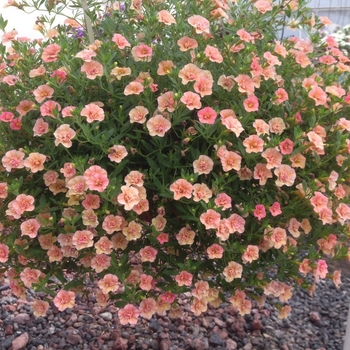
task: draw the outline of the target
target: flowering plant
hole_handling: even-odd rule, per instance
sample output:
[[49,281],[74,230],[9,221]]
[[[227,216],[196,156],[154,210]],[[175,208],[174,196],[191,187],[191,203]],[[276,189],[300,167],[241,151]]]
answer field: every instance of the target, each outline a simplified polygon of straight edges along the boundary
[[339,29],[332,34],[332,35],[337,43],[338,43],[340,49],[342,49],[347,56],[350,56],[350,25],[347,25],[340,29]]
[[[310,288],[308,275],[315,281],[329,276],[339,286],[340,271],[329,274],[325,258],[336,259],[349,257],[347,246],[350,214],[349,200],[350,124],[349,61],[331,36],[322,45],[319,30],[329,22],[310,13],[302,0],[267,1],[166,1],[134,0],[114,4],[99,15],[97,11],[90,11],[94,40],[90,43],[84,26],[71,17],[55,28],[50,27],[51,21],[44,15],[37,24],[46,39],[36,40],[16,37],[16,31],[3,33],[0,66],[0,101],[1,159],[0,186],[1,210],[0,265],[11,281],[13,294],[24,297],[26,288],[46,292],[60,310],[73,306],[75,295],[85,289],[87,280],[96,282],[96,299],[103,305],[110,299],[118,306],[121,323],[136,323],[139,316],[150,318],[154,313],[178,316],[186,306],[197,316],[210,305],[219,306],[227,297],[242,315],[250,312],[251,300],[272,295],[285,304],[292,295],[292,287],[297,284]],[[280,28],[298,21],[310,32],[308,40],[292,37],[279,40]],[[32,304],[37,315],[45,313],[49,302],[38,300]],[[11,3],[20,8],[39,7],[39,1]],[[57,5],[47,4],[50,13],[58,13],[65,1]],[[290,307],[281,305],[281,318],[288,314]],[[74,272],[74,279],[69,279],[68,272]],[[179,303],[180,295],[188,304]],[[12,42],[7,51],[3,45]]]

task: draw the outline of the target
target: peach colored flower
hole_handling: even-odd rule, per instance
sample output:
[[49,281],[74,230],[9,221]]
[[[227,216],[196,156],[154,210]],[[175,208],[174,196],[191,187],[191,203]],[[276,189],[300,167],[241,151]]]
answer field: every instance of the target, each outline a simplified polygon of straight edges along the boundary
[[175,276],[175,280],[180,287],[183,286],[191,286],[192,284],[193,275],[190,273],[186,271],[181,271],[180,274],[179,274]]
[[157,74],[161,76],[169,74],[175,66],[173,62],[170,60],[165,60],[167,61],[163,61],[159,62],[157,72]]
[[249,76],[244,74],[239,74],[236,79],[235,77],[234,79],[237,83],[239,92],[244,93],[246,93],[248,96],[254,94],[255,86],[253,79]]
[[191,245],[194,243],[195,233],[195,232],[186,227],[183,227],[175,237],[180,245]]
[[84,176],[87,185],[90,190],[95,190],[99,192],[103,192],[107,187],[109,183],[107,171],[99,166],[95,165],[94,165],[84,171]]
[[96,61],[92,60],[89,62],[84,62],[84,63],[81,68],[81,72],[85,73],[87,78],[91,80],[97,79],[95,78],[99,76],[102,77],[104,73],[103,70],[103,65]]
[[59,52],[60,52],[61,48],[58,44],[51,44],[49,45],[43,49],[41,57],[44,62],[46,63],[50,62],[54,62],[57,60]]
[[167,110],[169,112],[174,112],[174,111],[176,107],[177,103],[174,99],[174,93],[171,91],[169,91],[161,95],[157,98],[158,106],[158,110],[161,112],[163,112]]
[[129,222],[127,226],[122,229],[122,232],[126,238],[127,241],[137,240],[138,239],[141,237],[142,230],[142,226],[133,220],[134,221]]
[[229,92],[230,92],[235,84],[234,80],[234,76],[230,75],[231,76],[221,75],[218,80],[217,85],[221,86],[221,87]]
[[285,229],[279,227],[272,229],[272,235],[271,233],[270,239],[273,243],[273,245],[275,249],[279,249],[287,244],[287,234]]
[[279,147],[283,155],[288,155],[292,153],[293,152],[294,142],[292,141],[288,138],[287,137],[284,141],[280,142]]
[[273,103],[276,105],[278,105],[289,99],[288,94],[283,88],[280,88],[275,92],[276,98]]
[[189,50],[194,49],[198,47],[198,42],[194,39],[186,36],[181,38],[177,41],[178,46],[180,47],[180,51],[184,52]]
[[122,80],[120,79],[124,76],[127,76],[131,74],[131,69],[128,67],[114,67],[116,68],[112,69],[111,74],[117,78],[117,80]]
[[88,188],[84,177],[82,176],[75,176],[66,181],[66,187],[69,189],[68,196],[83,194],[85,194],[85,193]]
[[335,285],[337,289],[339,289],[341,282],[342,284],[341,279],[341,271],[339,270],[334,270],[333,274],[333,278],[332,278]]
[[133,81],[126,86],[124,90],[124,95],[126,96],[136,94],[134,95],[139,95],[140,93],[144,91],[144,87],[140,82],[134,81]]
[[107,294],[110,292],[115,292],[119,289],[120,285],[119,280],[117,276],[112,274],[106,274],[102,279],[98,281],[98,285],[102,292],[102,293]]
[[140,279],[140,288],[145,291],[151,291],[155,286],[155,282],[152,276],[144,274],[141,274]]
[[277,168],[281,165],[282,161],[282,155],[279,151],[274,148],[268,148],[263,152],[262,152],[261,156],[267,160],[266,168],[269,169]]
[[151,319],[153,315],[157,312],[157,303],[154,298],[146,298],[148,299],[144,299],[140,304],[139,308],[140,316],[145,318],[147,319]]
[[243,145],[244,145],[246,149],[245,149],[247,153],[258,153],[263,151],[264,142],[263,139],[262,139],[256,135],[251,135],[243,141]]
[[156,258],[157,254],[157,250],[154,248],[150,246],[145,246],[145,247],[140,249],[139,253],[141,257],[141,261],[144,262],[154,262]]
[[112,161],[118,163],[120,163],[128,154],[128,153],[125,147],[121,145],[115,145],[109,149],[109,151],[108,158]]
[[58,262],[62,260],[63,259],[63,255],[62,251],[59,247],[52,245],[50,248],[47,252],[48,257],[50,262]]
[[29,111],[34,110],[35,110],[35,103],[31,101],[27,100],[23,100],[17,105],[16,110],[19,114],[21,118],[22,117],[25,116]]
[[45,317],[48,309],[49,309],[49,303],[45,301],[39,300],[34,300],[31,304],[31,306],[33,313],[35,317]]
[[259,101],[257,97],[255,95],[251,94],[252,95],[249,95],[247,99],[245,99],[243,103],[244,107],[247,112],[251,112],[258,111],[259,109]]
[[40,112],[42,117],[49,116],[55,119],[61,109],[61,106],[56,102],[52,100],[49,100],[45,102],[40,107]]
[[73,308],[75,304],[75,293],[71,291],[60,290],[57,294],[53,301],[55,306],[59,309],[58,310],[62,312],[68,308]]
[[220,158],[221,163],[224,171],[227,172],[233,169],[239,171],[241,167],[241,161],[242,157],[236,153],[231,151],[227,151],[225,146],[221,146],[217,153]]
[[116,44],[118,48],[122,50],[126,47],[130,47],[131,46],[129,42],[127,40],[123,35],[119,34],[115,33],[117,34],[114,34],[111,40]]
[[327,97],[327,95],[320,87],[316,86],[317,87],[313,87],[311,91],[308,94],[308,96],[314,100],[316,106],[322,105],[326,105]]
[[306,158],[300,153],[298,153],[291,157],[290,156],[290,161],[292,162],[291,166],[295,168],[300,167],[298,168],[304,169],[305,167],[306,162]]
[[50,186],[51,184],[55,183],[59,175],[56,171],[48,170],[43,176],[44,181],[46,186]]
[[98,195],[91,194],[87,194],[81,204],[86,209],[98,209],[100,206],[100,196]]
[[42,65],[41,64],[39,68],[30,70],[29,75],[30,78],[33,78],[39,76],[44,75],[46,71],[46,68]]
[[80,58],[85,62],[91,62],[93,56],[94,57],[98,54],[92,50],[85,49],[79,52],[75,55],[76,58]]
[[213,244],[206,249],[209,259],[221,259],[223,255],[224,251],[224,249],[218,244]]
[[121,189],[122,193],[119,194],[117,198],[118,203],[124,205],[124,209],[126,210],[130,210],[136,205],[140,202],[141,199],[139,195],[139,191],[135,187],[131,186],[122,186]]
[[232,234],[236,232],[241,233],[243,233],[245,229],[245,222],[244,218],[239,215],[234,213],[230,217],[226,219],[225,224],[228,228],[229,229],[229,233]]
[[340,203],[337,208],[336,211],[336,212],[338,215],[338,220],[342,226],[343,225],[344,225],[346,221],[350,219],[350,209],[349,205],[348,205],[344,203]]
[[202,104],[201,105],[200,97],[198,94],[188,91],[184,93],[185,94],[181,97],[180,101],[185,104],[188,109],[190,110],[197,109],[201,108]]
[[14,75],[9,75],[5,76],[2,80],[2,82],[8,84],[9,86],[13,86],[14,85],[19,81],[20,81],[20,78]]
[[229,196],[225,193],[218,193],[214,201],[217,206],[222,208],[222,210],[230,209],[232,206],[232,200],[230,196]]
[[34,134],[33,132],[33,136],[41,136],[49,131],[49,124],[46,122],[45,122],[43,118],[38,118],[35,123],[33,128]]
[[201,155],[198,159],[193,162],[194,173],[198,173],[199,175],[204,174],[209,174],[213,169],[214,163],[212,159],[207,156],[203,155]]
[[79,230],[75,232],[72,237],[72,243],[78,251],[79,250],[83,250],[81,249],[92,247],[94,243],[93,238],[93,234],[91,231],[87,230]]
[[193,187],[191,183],[190,183],[186,180],[182,179],[178,179],[171,185],[170,186],[170,191],[174,192],[174,199],[177,200],[178,200],[183,197],[190,199],[192,195]]
[[32,269],[28,267],[27,266],[20,274],[20,278],[21,280],[27,288],[31,288],[33,283],[38,283],[41,275],[41,271],[37,269]]
[[0,262],[3,263],[7,262],[9,255],[9,253],[10,251],[8,246],[4,244],[0,243]]
[[130,110],[129,114],[130,118],[130,123],[138,123],[143,124],[146,120],[146,115],[150,113],[149,112],[148,109],[142,106],[138,106]]
[[317,266],[315,272],[314,270],[314,274],[316,282],[321,278],[323,279],[326,278],[328,272],[328,268],[327,264],[325,260],[320,259],[317,263]]
[[91,103],[87,105],[82,109],[81,113],[81,116],[85,116],[87,118],[87,122],[90,123],[94,122],[95,121],[103,121],[105,118],[104,110],[96,104],[95,103]]
[[282,164],[280,167],[274,170],[274,174],[277,176],[277,180],[275,182],[278,187],[282,187],[284,185],[288,186],[292,186],[294,183],[296,176],[295,170],[291,167],[288,165]]
[[255,119],[254,124],[253,122],[253,127],[254,127],[256,131],[258,136],[266,134],[269,134],[270,129],[269,124],[267,124],[264,120],[260,119]]
[[111,238],[113,245],[113,249],[118,250],[118,249],[125,250],[128,244],[128,242],[124,235],[120,232],[119,232]]
[[[17,31],[13,29],[11,32],[6,32],[2,35],[1,42],[4,44],[9,42],[15,40],[15,38],[18,33]],[[5,8],[7,4],[4,4],[4,6]],[[8,3],[8,4],[12,4],[10,3],[12,2]]]
[[63,193],[67,192],[67,188],[65,186],[65,181],[61,179],[57,179],[55,183],[50,185],[49,188],[50,191],[53,192],[54,195],[57,195],[59,193]]
[[21,236],[26,235],[30,237],[31,238],[35,238],[39,229],[41,226],[41,225],[37,219],[29,219],[27,220],[22,222],[20,226],[21,232]]
[[225,280],[228,282],[232,282],[234,279],[242,277],[243,267],[242,265],[233,261],[230,261],[227,267],[225,267],[223,271],[223,275],[225,276]]
[[193,185],[193,200],[196,202],[202,200],[206,203],[208,203],[210,198],[212,197],[212,192],[208,187],[206,184],[198,184],[198,183]]
[[221,218],[220,214],[215,211],[211,209],[208,209],[206,212],[201,214],[200,216],[200,220],[203,225],[204,225],[206,230],[211,229],[216,229],[221,219]]
[[72,141],[70,140],[76,136],[76,132],[72,129],[71,129],[69,124],[63,124],[58,127],[54,133],[55,138],[55,145],[57,146],[61,143],[64,147],[69,148],[72,146]]
[[179,71],[178,75],[181,80],[182,80],[182,84],[186,85],[189,81],[196,81],[198,77],[202,74],[202,70],[194,64],[190,63],[188,64],[187,64]]
[[195,283],[195,289],[191,290],[191,294],[196,298],[200,299],[205,299],[208,297],[209,293],[209,283],[206,281],[199,281]]
[[245,42],[253,42],[254,44],[254,40],[253,36],[243,29],[241,29],[237,31],[237,35],[241,38],[239,39]]
[[93,227],[94,228],[98,226],[99,222],[98,223],[98,218],[94,211],[92,209],[82,210],[82,221],[85,226]]
[[193,312],[195,316],[199,316],[202,313],[207,311],[207,305],[208,303],[206,299],[204,298],[202,299],[194,298],[190,307],[190,310]]
[[157,215],[156,217],[152,219],[151,224],[155,227],[156,231],[160,232],[164,230],[166,226],[167,220],[161,215]]
[[200,73],[195,82],[193,87],[196,92],[197,93],[202,97],[207,96],[212,94],[213,81],[212,77],[202,73]]
[[263,14],[267,12],[272,10],[272,3],[267,0],[259,0],[254,3],[254,7],[256,7],[259,12]]
[[126,184],[127,185],[131,186],[132,185],[139,187],[143,186],[144,182],[145,175],[142,173],[138,171],[130,171],[128,175],[125,176],[124,180]]
[[121,231],[124,226],[124,219],[120,216],[115,216],[111,214],[105,217],[103,222],[102,224],[102,228],[109,234],[111,234],[116,231]]
[[49,86],[45,84],[46,85],[41,85],[36,89],[33,92],[35,99],[38,103],[42,103],[44,100],[48,98],[48,99],[52,98],[54,91],[54,89]]
[[141,61],[146,62],[150,62],[152,58],[153,51],[151,47],[145,44],[141,44],[132,48],[131,53],[133,57],[136,62]]
[[276,117],[277,118],[272,118],[269,122],[270,131],[271,133],[275,133],[281,135],[282,133],[286,128],[286,126],[282,118]]
[[92,258],[91,263],[91,268],[96,271],[95,272],[99,273],[107,269],[111,266],[111,257],[107,256],[109,255],[101,254],[97,254],[96,256]]
[[157,15],[158,17],[158,21],[165,24],[166,25],[176,24],[176,20],[175,19],[169,12],[165,10],[160,10]]
[[188,18],[188,22],[191,26],[195,28],[197,34],[201,34],[203,33],[210,34],[210,30],[209,25],[210,27],[210,22],[205,18],[199,15],[195,15]]
[[171,128],[171,123],[170,121],[159,114],[158,114],[148,120],[146,124],[148,131],[151,136],[155,136],[164,137],[165,133]]
[[205,56],[211,61],[213,62],[222,63],[223,61],[223,57],[220,52],[217,48],[209,45],[207,45],[204,51]]
[[118,311],[118,315],[121,325],[131,324],[133,325],[137,323],[140,312],[136,307],[131,304],[127,304],[126,306]]
[[21,151],[11,150],[7,152],[6,152],[4,156],[2,158],[2,164],[4,168],[5,168],[7,172],[11,172],[12,169],[19,169],[24,167],[24,163],[23,159],[26,155]]
[[248,245],[246,249],[246,250],[242,256],[242,259],[243,263],[250,263],[259,258],[259,250],[258,246],[252,245]]
[[29,168],[32,173],[35,173],[44,169],[44,165],[43,165],[46,160],[46,156],[42,154],[35,152],[34,153],[30,153],[28,157],[24,160],[23,165],[27,168]]

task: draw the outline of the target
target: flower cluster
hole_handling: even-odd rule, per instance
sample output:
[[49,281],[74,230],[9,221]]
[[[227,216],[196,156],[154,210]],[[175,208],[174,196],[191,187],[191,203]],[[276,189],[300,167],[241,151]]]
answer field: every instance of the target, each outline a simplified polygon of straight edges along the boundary
[[[320,279],[332,277],[337,287],[341,282],[340,271],[328,272],[327,260],[349,258],[347,243],[350,232],[350,89],[350,62],[330,35],[323,43],[319,32],[329,21],[311,14],[302,0],[257,1],[193,0],[127,0],[121,4],[117,2],[106,8],[104,15],[92,19],[97,40],[89,42],[86,28],[72,18],[55,29],[43,21],[39,29],[46,36],[42,41],[19,37],[15,30],[2,35],[0,63],[0,274],[5,272],[14,295],[24,297],[27,288],[43,291],[49,296],[47,301],[37,300],[32,305],[35,315],[44,315],[51,300],[61,311],[74,305],[76,294],[81,292],[87,277],[94,277],[97,301],[103,306],[112,300],[119,308],[120,323],[135,324],[141,316],[149,320],[155,313],[177,317],[187,308],[197,316],[211,306],[219,306],[230,292],[229,300],[241,315],[251,312],[251,299],[270,295],[285,303],[291,298],[295,283],[313,290]],[[286,22],[291,25],[298,21],[309,34],[306,40],[291,36],[280,41],[279,32]],[[282,318],[288,314],[290,306],[280,306]],[[71,281],[67,273],[75,273]],[[25,1],[20,7],[31,6]],[[186,298],[187,304],[177,301]]]

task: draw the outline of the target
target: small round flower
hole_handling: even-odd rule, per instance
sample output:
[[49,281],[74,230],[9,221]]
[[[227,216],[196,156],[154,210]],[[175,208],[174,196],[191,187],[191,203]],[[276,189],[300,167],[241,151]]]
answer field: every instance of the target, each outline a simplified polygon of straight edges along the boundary
[[140,315],[140,311],[134,306],[131,304],[127,304],[126,306],[118,311],[118,314],[120,322],[122,325],[131,324],[136,324],[139,316]]
[[33,311],[34,316],[37,317],[45,317],[48,309],[49,309],[49,303],[45,301],[40,300],[36,300],[31,303],[31,307]]
[[150,136],[155,136],[164,137],[165,133],[171,128],[171,122],[165,118],[161,115],[156,115],[148,120],[146,124],[147,128],[149,132]]
[[201,155],[198,159],[193,162],[194,172],[194,173],[198,173],[199,175],[204,174],[209,174],[213,169],[214,163],[212,159],[207,156],[203,155]]
[[216,114],[215,110],[210,107],[205,107],[197,112],[197,113],[199,120],[202,124],[214,124],[217,117],[217,112]]
[[118,289],[120,285],[119,280],[117,276],[112,274],[106,274],[98,283],[98,285],[101,290],[104,294],[108,294],[110,292],[116,292]]
[[60,312],[64,311],[65,309],[74,307],[75,301],[75,293],[71,291],[68,291],[62,290],[60,291],[59,291],[53,301],[55,306],[57,307]]

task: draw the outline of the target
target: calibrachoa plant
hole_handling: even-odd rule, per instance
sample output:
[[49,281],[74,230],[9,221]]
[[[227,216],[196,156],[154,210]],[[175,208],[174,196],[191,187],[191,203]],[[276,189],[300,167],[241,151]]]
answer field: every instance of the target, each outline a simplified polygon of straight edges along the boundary
[[[73,306],[76,295],[94,283],[96,299],[102,306],[111,301],[119,307],[120,322],[135,324],[141,316],[149,320],[154,313],[176,317],[186,310],[198,315],[206,310],[209,304],[215,307],[228,299],[241,315],[249,313],[254,299],[263,300],[266,295],[280,299],[281,318],[289,313],[288,301],[296,284],[313,290],[320,279],[332,278],[337,287],[340,283],[340,271],[329,274],[327,264],[328,259],[348,258],[350,167],[350,59],[344,55],[333,38],[329,37],[322,43],[319,32],[329,21],[311,14],[302,0],[258,1],[165,1],[133,0],[114,4],[102,13],[90,12],[96,41],[90,43],[84,26],[75,19],[67,19],[63,25],[51,28],[49,18],[44,16],[36,23],[46,39],[36,40],[17,37],[16,31],[5,32],[2,38],[0,69],[0,99],[1,161],[0,184],[1,212],[0,271],[10,278],[12,293],[24,298],[27,288],[48,293],[47,301],[37,300],[31,304],[36,315],[44,315],[51,301],[62,311]],[[282,26],[297,24],[309,32],[307,40],[291,37],[280,40]],[[40,4],[10,2],[14,6],[30,10]],[[48,9],[52,15],[60,11],[64,1]]]

